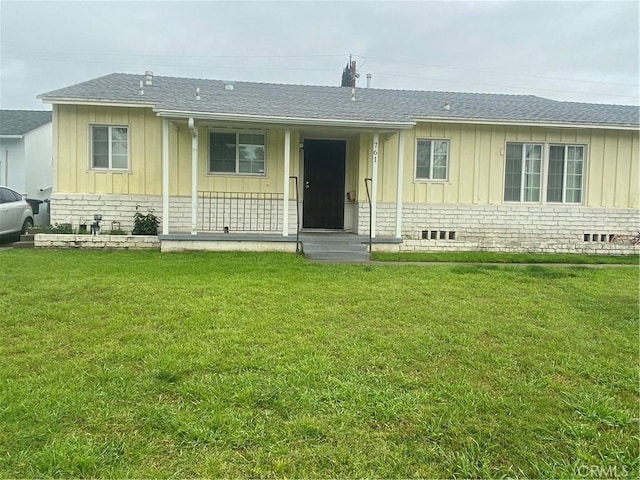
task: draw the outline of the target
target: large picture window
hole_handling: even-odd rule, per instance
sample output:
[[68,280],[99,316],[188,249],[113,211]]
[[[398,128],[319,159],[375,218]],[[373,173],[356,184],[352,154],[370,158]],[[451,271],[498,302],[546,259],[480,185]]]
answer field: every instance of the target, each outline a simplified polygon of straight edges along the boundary
[[448,177],[449,151],[449,140],[437,139],[418,139],[416,149],[416,171],[415,176],[417,180],[446,180]]
[[545,158],[545,149],[543,144],[516,143],[506,143],[506,154],[504,194],[504,201],[511,202],[541,202],[543,187],[542,182],[544,169],[546,168],[546,194],[545,201],[551,203],[582,203],[584,153],[585,147],[581,145],[549,145],[547,158]]
[[223,173],[257,175],[265,175],[265,135],[261,133],[227,132],[210,132],[210,150],[209,173]]
[[96,125],[91,127],[91,143],[92,147],[91,158],[91,168],[96,169],[106,169],[125,170],[129,168],[129,129],[125,126],[108,126]]

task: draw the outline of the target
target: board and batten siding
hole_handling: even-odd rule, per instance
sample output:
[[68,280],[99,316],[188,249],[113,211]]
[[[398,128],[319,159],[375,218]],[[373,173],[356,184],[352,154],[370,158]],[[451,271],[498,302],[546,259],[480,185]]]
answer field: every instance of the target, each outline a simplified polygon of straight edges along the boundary
[[[56,180],[55,191],[60,193],[133,194],[160,195],[162,190],[161,180],[162,142],[162,121],[149,108],[136,108],[70,105],[54,105],[54,121]],[[129,171],[91,170],[90,163],[91,148],[90,143],[90,125],[120,125],[129,126]]]
[[[586,156],[583,206],[632,208],[640,206],[639,131],[458,124],[422,122],[405,133],[403,180],[403,201],[407,203],[430,204],[503,205],[505,147],[507,142],[569,143],[586,145]],[[54,150],[56,173],[55,192],[63,193],[162,195],[162,120],[149,108],[66,105],[54,105]],[[284,127],[253,128],[266,134],[266,172],[264,176],[208,174],[209,134],[210,129],[234,127],[229,125],[200,123],[198,127],[198,189],[207,191],[280,193],[284,191]],[[99,171],[90,169],[90,125],[129,125],[130,171]],[[185,121],[171,121],[170,130],[170,196],[191,196],[191,134]],[[448,180],[444,181],[419,181],[415,179],[415,152],[417,138],[450,139]],[[361,133],[351,137],[348,146],[346,192],[356,190],[358,202],[366,202],[364,178],[372,176],[371,162],[373,133]],[[398,133],[379,134],[378,202],[396,203]],[[292,128],[290,175],[298,176],[302,185],[300,153],[298,147],[300,132]],[[291,199],[295,195],[291,184]]]
[[[584,175],[584,206],[632,208],[640,206],[640,158],[639,131],[626,130],[584,129],[437,123],[420,123],[405,134],[405,161],[403,173],[403,201],[407,203],[439,204],[490,205],[504,204],[503,198],[505,159],[504,154],[507,142],[586,144],[586,155]],[[447,181],[423,181],[415,179],[416,142],[417,138],[450,139],[449,164],[449,174]],[[381,134],[380,138],[378,202],[396,203],[398,134]],[[360,139],[360,167],[370,176],[370,153],[371,135],[363,134]]]
[[[67,193],[151,195],[162,195],[162,120],[149,108],[61,105],[54,105],[54,117],[56,144],[56,193]],[[253,128],[250,130],[266,133],[266,174],[262,176],[208,173],[209,141],[209,129],[229,128],[229,125],[199,124],[198,129],[198,189],[206,191],[280,193],[284,192],[284,128]],[[91,170],[90,165],[90,125],[129,125],[129,171]],[[191,172],[192,140],[191,133],[185,121],[172,121],[169,130],[170,196],[191,196]],[[290,176],[300,176],[298,144],[300,140],[299,132],[292,130],[291,135],[291,159]],[[291,182],[292,199],[294,194]]]

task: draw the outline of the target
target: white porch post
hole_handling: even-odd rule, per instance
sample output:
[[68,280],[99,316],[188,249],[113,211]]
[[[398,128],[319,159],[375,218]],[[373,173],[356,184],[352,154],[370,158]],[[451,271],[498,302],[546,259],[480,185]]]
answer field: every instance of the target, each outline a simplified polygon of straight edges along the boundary
[[283,210],[283,219],[282,236],[288,236],[289,222],[289,203],[290,187],[289,189],[290,181],[289,177],[290,175],[290,158],[291,136],[291,131],[288,129],[285,130],[284,147],[284,166],[283,173],[284,177]]
[[191,181],[191,235],[197,235],[197,198],[198,188],[197,184],[198,178],[198,131],[194,121],[191,117],[189,120],[189,126],[192,136],[192,151],[191,168],[192,172]]
[[373,136],[372,171],[371,200],[371,223],[370,227],[371,233],[371,237],[375,239],[376,233],[377,200],[378,167],[379,134],[376,130]]
[[398,154],[397,177],[397,186],[396,209],[396,230],[395,234],[396,238],[402,238],[402,219],[403,197],[403,175],[404,151],[405,131],[400,129],[398,139]]
[[169,121],[163,118],[162,123],[162,187],[163,199],[162,230],[162,234],[165,235],[169,233]]

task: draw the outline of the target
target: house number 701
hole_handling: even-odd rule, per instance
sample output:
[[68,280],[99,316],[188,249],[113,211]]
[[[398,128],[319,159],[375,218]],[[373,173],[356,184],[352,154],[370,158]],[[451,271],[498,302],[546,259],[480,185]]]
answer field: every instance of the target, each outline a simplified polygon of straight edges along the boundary
[[378,159],[378,142],[373,142],[373,162],[374,164],[377,163]]

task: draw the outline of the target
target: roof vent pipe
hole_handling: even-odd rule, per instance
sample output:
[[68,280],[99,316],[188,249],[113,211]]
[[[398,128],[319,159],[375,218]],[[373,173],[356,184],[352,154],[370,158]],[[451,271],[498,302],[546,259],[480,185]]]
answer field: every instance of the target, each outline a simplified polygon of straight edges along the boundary
[[450,110],[450,101],[449,99],[445,99],[444,102],[444,109],[446,110]]
[[367,73],[366,75],[367,83],[366,81],[366,86],[367,88],[371,88],[372,73]]
[[153,72],[151,71],[145,71],[145,84],[148,85],[152,85],[153,83]]
[[351,96],[351,101],[355,101],[356,100],[355,95],[355,87],[352,87]]
[[143,85],[143,81],[141,80],[140,79],[139,86],[139,95],[144,95]]
[[196,87],[196,94],[195,98],[196,100],[200,100],[201,99],[200,94],[200,88],[198,87]]

